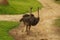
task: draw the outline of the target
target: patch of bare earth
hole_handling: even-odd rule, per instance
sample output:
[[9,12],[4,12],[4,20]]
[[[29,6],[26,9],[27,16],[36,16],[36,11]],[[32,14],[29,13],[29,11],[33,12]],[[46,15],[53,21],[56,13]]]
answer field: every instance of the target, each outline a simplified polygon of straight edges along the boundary
[[[40,21],[36,26],[32,26],[31,30],[29,35],[26,34],[25,29],[23,22],[16,28],[13,29],[8,32],[13,36],[13,38],[16,40],[44,40],[42,39],[47,40],[60,40],[60,28],[52,26],[53,21],[54,23],[54,18],[55,20],[57,16],[60,16],[60,5],[59,5],[53,2],[55,1],[52,0],[37,0],[42,3],[43,7],[40,11],[40,16],[41,20]],[[21,15],[0,15],[0,20],[14,21],[19,21],[19,19],[23,16]],[[37,12],[32,13],[36,16],[37,16]]]

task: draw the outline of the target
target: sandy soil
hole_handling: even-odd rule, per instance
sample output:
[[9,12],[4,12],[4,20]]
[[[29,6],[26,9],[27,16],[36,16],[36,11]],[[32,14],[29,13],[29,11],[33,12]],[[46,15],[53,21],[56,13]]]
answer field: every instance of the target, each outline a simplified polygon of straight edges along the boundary
[[[31,28],[31,31],[29,35],[26,35],[25,28],[23,23],[20,24],[19,27],[13,29],[8,32],[13,36],[13,38],[16,40],[43,40],[41,39],[48,40],[60,40],[60,28],[52,26],[53,21],[54,23],[54,18],[55,20],[57,16],[60,16],[60,5],[59,5],[55,3],[54,4],[54,0],[37,0],[42,3],[43,7],[40,11],[40,17],[41,19],[39,23],[35,26]],[[19,19],[23,16],[21,15],[0,15],[0,20],[14,21],[19,21]],[[36,16],[37,16],[37,12],[32,13]],[[59,32],[58,33],[58,31],[59,31]]]

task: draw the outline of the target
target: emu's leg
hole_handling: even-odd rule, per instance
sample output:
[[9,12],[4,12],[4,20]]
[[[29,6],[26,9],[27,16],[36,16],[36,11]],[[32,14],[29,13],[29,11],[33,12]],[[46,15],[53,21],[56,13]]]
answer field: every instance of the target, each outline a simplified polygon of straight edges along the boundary
[[29,31],[30,33],[31,26],[29,26]]
[[30,32],[31,26],[26,26],[26,31]]
[[26,25],[26,32],[28,32],[28,25]]
[[31,26],[28,26],[27,30],[28,28],[27,32],[27,35],[31,34],[30,33]]
[[27,24],[26,28],[27,36],[29,33],[29,26]]

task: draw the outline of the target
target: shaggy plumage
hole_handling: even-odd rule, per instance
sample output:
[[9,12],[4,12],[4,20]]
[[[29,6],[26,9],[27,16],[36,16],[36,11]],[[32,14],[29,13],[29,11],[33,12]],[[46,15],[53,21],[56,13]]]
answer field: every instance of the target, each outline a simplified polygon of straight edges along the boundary
[[37,24],[39,21],[39,15],[37,18],[32,14],[28,15],[30,14],[27,14],[23,15],[23,16],[20,21],[20,22],[23,21],[26,26],[26,31],[30,31],[31,26],[33,26],[37,25]]

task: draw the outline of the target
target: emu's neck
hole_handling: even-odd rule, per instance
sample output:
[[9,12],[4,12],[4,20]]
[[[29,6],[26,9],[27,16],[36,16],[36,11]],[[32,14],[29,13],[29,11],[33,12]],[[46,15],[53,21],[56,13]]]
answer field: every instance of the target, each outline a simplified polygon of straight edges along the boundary
[[39,17],[39,6],[38,8],[38,19]]
[[30,9],[30,14],[32,14],[32,6]]

